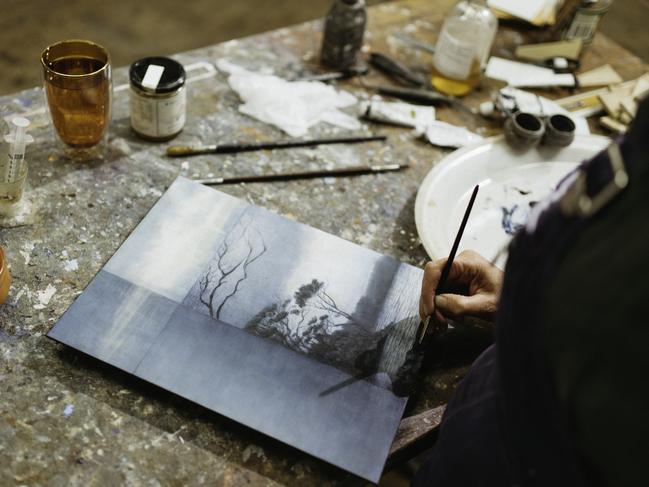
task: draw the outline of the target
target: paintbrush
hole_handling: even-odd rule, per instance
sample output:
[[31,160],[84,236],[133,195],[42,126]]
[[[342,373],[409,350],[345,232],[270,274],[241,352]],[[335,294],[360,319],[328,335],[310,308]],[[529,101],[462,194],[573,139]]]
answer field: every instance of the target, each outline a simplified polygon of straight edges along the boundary
[[[479,185],[476,185],[470,199],[454,242],[451,251],[442,271],[435,293],[436,295],[444,292],[449,275],[464,231],[478,192],[479,190]],[[427,332],[431,316],[429,316],[420,322],[417,334],[417,344],[421,344]]]
[[218,178],[195,179],[195,181],[205,185],[217,185],[260,182],[287,181],[301,179],[310,179],[324,177],[336,177],[355,176],[368,174],[399,171],[408,167],[408,165],[392,164],[387,165],[357,166],[327,170],[323,170],[288,173],[281,173],[260,175],[238,176],[228,178],[216,177]]
[[318,81],[323,82],[348,79],[353,77],[366,75],[369,71],[369,67],[366,65],[359,65],[340,71],[327,72],[319,74],[309,74],[295,79],[292,81]]
[[427,80],[419,73],[414,72],[399,62],[383,54],[375,52],[372,52],[369,59],[369,63],[375,68],[393,78],[403,84],[416,87],[420,87],[425,86]]
[[269,149],[281,149],[303,147],[309,147],[330,144],[352,144],[387,140],[387,136],[373,136],[358,136],[334,138],[312,139],[308,140],[255,142],[251,143],[220,144],[199,146],[171,146],[167,148],[166,155],[172,157],[183,157],[204,154],[216,154],[235,153],[264,150]]

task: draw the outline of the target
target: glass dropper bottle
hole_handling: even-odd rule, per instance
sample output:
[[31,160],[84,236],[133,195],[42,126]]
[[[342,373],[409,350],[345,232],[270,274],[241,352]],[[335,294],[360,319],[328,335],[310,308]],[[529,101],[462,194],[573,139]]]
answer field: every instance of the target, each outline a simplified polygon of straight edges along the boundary
[[2,147],[0,151],[0,215],[7,216],[15,215],[20,205],[27,176],[27,164],[25,160],[25,154],[26,146],[33,141],[32,136],[26,133],[30,121],[23,117],[14,117],[10,122],[10,133],[4,136],[2,140]]
[[446,17],[436,45],[433,63],[432,85],[439,91],[449,95],[462,96],[468,93],[476,86],[489,55],[496,35],[498,24],[496,17],[486,4],[485,0],[463,0],[458,3]]

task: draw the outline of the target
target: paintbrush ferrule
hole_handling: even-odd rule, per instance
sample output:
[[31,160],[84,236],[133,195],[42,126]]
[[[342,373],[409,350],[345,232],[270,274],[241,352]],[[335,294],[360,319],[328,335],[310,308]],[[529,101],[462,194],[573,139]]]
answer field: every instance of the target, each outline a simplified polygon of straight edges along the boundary
[[400,169],[409,167],[407,165],[393,164],[389,164],[387,165],[378,165],[370,166],[371,171],[375,172],[394,171],[400,170]]
[[172,157],[182,157],[194,155],[207,154],[216,152],[218,149],[218,145],[209,145],[203,146],[193,145],[195,146],[187,145],[180,145],[178,146],[171,146],[167,148],[166,152],[167,156]]
[[201,184],[208,185],[217,185],[222,184],[225,182],[225,178],[206,178],[204,179],[195,179],[194,181]]

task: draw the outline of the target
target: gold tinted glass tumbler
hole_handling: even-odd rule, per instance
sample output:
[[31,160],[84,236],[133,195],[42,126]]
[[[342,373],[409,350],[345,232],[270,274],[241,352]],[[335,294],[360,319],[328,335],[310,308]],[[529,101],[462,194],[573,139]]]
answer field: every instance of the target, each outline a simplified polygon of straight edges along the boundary
[[111,91],[111,71],[109,54],[102,46],[85,40],[67,40],[49,46],[42,53],[41,60],[44,72],[44,87],[51,117],[56,131],[63,142],[74,149],[89,149],[99,144],[106,134],[110,119]]

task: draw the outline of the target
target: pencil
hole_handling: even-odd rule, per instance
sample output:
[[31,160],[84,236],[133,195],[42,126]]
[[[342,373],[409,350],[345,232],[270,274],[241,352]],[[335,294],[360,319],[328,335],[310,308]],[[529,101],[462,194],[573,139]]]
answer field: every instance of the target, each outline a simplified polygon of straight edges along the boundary
[[[463,217],[459,230],[457,234],[448,258],[443,268],[435,293],[436,295],[444,292],[445,287],[462,237],[476,198],[479,190],[479,185],[476,185],[474,189]],[[431,317],[429,316],[420,322],[418,333],[418,343],[422,342],[425,335],[426,335]]]

